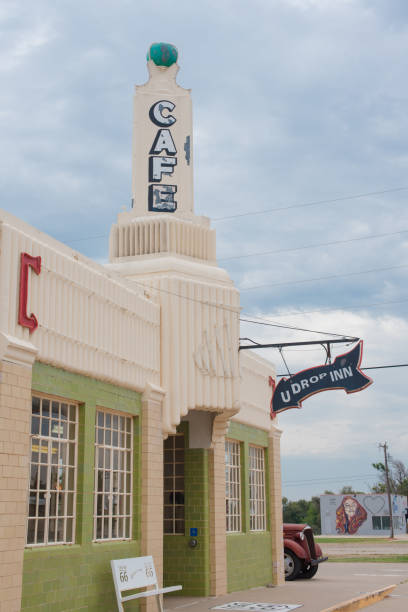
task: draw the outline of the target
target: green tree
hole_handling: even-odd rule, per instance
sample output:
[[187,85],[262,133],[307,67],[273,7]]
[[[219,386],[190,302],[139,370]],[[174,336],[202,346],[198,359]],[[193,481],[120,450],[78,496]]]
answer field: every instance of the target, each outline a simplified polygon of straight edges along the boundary
[[[389,466],[389,475],[390,489],[392,494],[397,494],[405,496],[408,496],[408,469],[402,461],[398,459],[395,459],[389,456],[388,464]],[[371,489],[373,493],[382,493],[386,492],[386,481],[385,466],[382,462],[381,462],[371,464],[379,472],[379,482],[374,485]]]
[[339,494],[344,495],[348,495],[346,494],[353,495],[359,494],[363,494],[366,492],[360,491],[356,491],[353,487],[349,486],[343,486],[339,493]]
[[309,501],[302,499],[295,501],[290,501],[285,497],[282,498],[283,514],[283,521],[286,523],[306,523],[310,525],[315,533],[321,533],[320,514],[320,498],[316,496]]

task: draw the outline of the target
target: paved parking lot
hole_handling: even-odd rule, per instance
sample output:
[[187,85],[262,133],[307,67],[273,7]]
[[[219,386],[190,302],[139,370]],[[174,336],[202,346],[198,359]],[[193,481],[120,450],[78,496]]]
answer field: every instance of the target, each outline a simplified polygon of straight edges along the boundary
[[321,564],[318,572],[312,580],[297,580],[280,587],[270,588],[263,587],[235,593],[219,597],[197,598],[169,597],[165,598],[165,611],[188,610],[195,612],[206,612],[216,606],[227,602],[240,601],[259,603],[302,604],[298,612],[317,612],[358,595],[393,584],[398,584],[391,597],[370,607],[375,612],[406,612],[408,608],[408,564],[400,563],[326,563]]

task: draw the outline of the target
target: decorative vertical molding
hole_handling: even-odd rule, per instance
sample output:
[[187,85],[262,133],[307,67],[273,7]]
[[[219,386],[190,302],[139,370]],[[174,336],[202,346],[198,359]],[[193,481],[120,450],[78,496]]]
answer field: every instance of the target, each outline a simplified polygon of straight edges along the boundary
[[33,344],[29,342],[4,333],[0,332],[0,360],[8,361],[17,365],[26,366],[31,369],[38,351],[38,350]]
[[41,256],[34,257],[26,253],[21,253],[20,258],[20,274],[19,297],[19,301],[18,322],[21,326],[29,328],[31,334],[38,326],[38,321],[36,317],[32,312],[29,316],[27,313],[28,285],[28,276],[30,266],[37,275],[41,273]]
[[216,414],[213,422],[211,447],[214,448],[217,443],[219,442],[225,445],[225,437],[229,427],[230,419],[235,415],[239,413],[239,407],[232,409],[224,409],[223,413]]
[[[165,392],[160,388],[148,383],[142,398],[141,425],[141,554],[153,556],[159,584],[162,585],[163,573],[163,445],[162,422],[162,409]],[[142,612],[156,612],[156,602],[154,598],[147,598],[142,604]]]
[[227,557],[226,534],[225,503],[225,435],[218,435],[215,440],[209,454],[209,494],[210,516],[210,592],[212,596],[219,596],[227,593]]
[[284,571],[283,544],[282,496],[281,479],[280,448],[280,438],[283,431],[272,425],[269,437],[269,494],[270,516],[270,526],[272,553],[272,583],[276,586],[285,584]]
[[33,356],[31,352],[25,359],[20,349],[17,364],[7,360],[0,361],[0,488],[1,511],[0,542],[0,610],[6,612],[19,612],[21,605],[23,562],[26,534],[29,447],[30,437],[32,368],[28,364]]
[[[1,246],[0,269],[0,331],[7,339],[0,338],[0,356],[5,342],[12,360],[17,359],[17,352],[27,356],[29,350],[38,351],[38,358],[42,362],[142,392],[148,382],[160,385],[160,307],[145,297],[143,288],[129,282],[35,230],[7,213],[0,211]],[[26,254],[35,253],[37,257]]]

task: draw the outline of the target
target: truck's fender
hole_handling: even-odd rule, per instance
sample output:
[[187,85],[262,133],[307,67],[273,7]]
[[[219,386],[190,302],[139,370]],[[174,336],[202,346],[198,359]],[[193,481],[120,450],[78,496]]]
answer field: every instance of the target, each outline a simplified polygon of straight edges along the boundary
[[307,557],[306,553],[302,546],[295,542],[295,541],[288,539],[284,539],[284,548],[287,548],[291,550],[297,557],[302,559],[306,559]]
[[322,550],[315,540],[315,546],[316,554],[317,558],[319,558],[323,556]]

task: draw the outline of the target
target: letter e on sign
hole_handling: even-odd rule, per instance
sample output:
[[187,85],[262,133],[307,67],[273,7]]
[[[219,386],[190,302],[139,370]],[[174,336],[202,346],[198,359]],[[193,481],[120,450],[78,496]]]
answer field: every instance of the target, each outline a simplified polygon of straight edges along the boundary
[[41,268],[41,256],[34,257],[26,253],[21,253],[20,262],[20,275],[19,298],[18,323],[24,327],[29,328],[31,334],[38,326],[38,322],[36,317],[33,313],[27,315],[28,282],[28,274],[30,266],[36,274],[40,274]]

